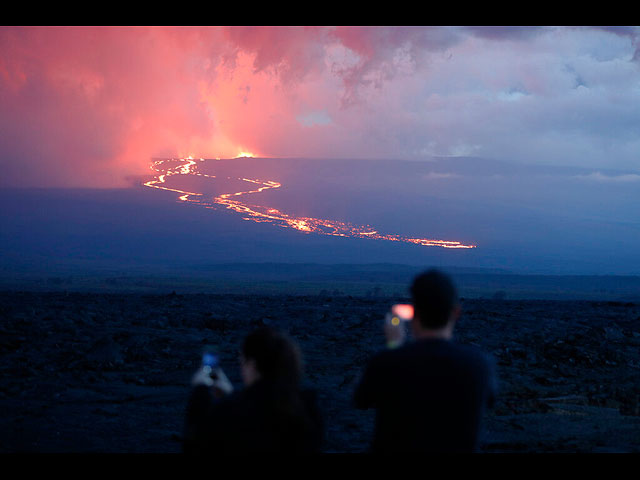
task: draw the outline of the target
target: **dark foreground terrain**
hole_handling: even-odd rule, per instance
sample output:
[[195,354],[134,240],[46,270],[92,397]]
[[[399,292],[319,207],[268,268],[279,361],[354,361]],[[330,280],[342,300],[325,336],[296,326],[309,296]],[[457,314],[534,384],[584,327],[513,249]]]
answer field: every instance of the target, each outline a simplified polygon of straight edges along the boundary
[[[381,320],[391,303],[408,299],[351,297],[340,295],[287,296],[179,294],[162,295],[73,293],[0,293],[0,452],[179,452],[190,377],[198,366],[201,349],[206,343],[220,346],[223,367],[234,385],[239,388],[238,349],[245,334],[264,324],[286,329],[301,345],[305,359],[307,381],[318,389],[327,420],[325,452],[366,452],[373,425],[372,412],[354,410],[350,402],[355,383],[368,357],[383,346]],[[498,367],[500,394],[496,407],[487,414],[482,450],[486,452],[640,452],[640,304],[630,302],[493,300],[463,299],[464,313],[457,328],[457,341],[479,346],[494,356]]]

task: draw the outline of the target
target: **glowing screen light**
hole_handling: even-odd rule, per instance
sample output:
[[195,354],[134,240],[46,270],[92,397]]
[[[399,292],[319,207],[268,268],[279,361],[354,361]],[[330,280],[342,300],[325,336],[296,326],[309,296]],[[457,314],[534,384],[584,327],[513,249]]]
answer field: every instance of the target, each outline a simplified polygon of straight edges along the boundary
[[[394,316],[394,318],[398,318],[407,321],[413,319],[414,315],[414,309],[413,305],[409,304],[397,304],[392,306],[392,313]],[[396,325],[398,324],[393,324]]]

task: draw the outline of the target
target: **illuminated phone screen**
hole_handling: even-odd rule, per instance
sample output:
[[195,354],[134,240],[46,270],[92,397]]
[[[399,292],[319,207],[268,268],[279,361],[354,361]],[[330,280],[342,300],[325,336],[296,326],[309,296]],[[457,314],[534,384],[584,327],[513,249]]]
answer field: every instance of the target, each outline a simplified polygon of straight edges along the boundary
[[203,353],[202,364],[205,366],[213,367],[217,366],[218,360],[217,356],[211,353],[205,353],[204,355]]
[[414,315],[414,309],[413,305],[409,304],[397,304],[392,306],[392,314],[397,316],[403,320],[411,320]]

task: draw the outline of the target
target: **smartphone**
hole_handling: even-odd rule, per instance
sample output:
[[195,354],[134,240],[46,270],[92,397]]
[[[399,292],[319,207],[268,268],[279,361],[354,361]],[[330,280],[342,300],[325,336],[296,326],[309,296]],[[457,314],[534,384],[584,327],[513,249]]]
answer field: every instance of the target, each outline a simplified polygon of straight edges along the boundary
[[217,355],[214,353],[209,351],[205,351],[202,356],[202,366],[213,368],[217,367],[219,363]]
[[217,353],[212,348],[208,348],[203,351],[201,363],[202,368],[205,369],[212,378],[216,378],[217,376],[213,370],[219,366],[219,359]]
[[397,325],[402,321],[409,321],[413,319],[414,313],[414,309],[413,305],[409,304],[396,304],[391,307],[392,319],[392,324]]

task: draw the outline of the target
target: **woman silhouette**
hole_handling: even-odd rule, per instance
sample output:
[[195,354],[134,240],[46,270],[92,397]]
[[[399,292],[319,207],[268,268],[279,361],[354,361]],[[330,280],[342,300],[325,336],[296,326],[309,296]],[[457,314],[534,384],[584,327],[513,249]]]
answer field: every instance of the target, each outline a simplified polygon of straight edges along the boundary
[[237,454],[267,452],[298,453],[320,452],[323,435],[323,424],[316,400],[315,392],[301,388],[302,364],[299,348],[287,335],[265,326],[246,336],[240,358],[242,376],[245,388],[235,392],[221,368],[215,368],[212,375],[202,369],[196,373],[192,381],[193,387],[187,408],[183,449],[184,453]]

